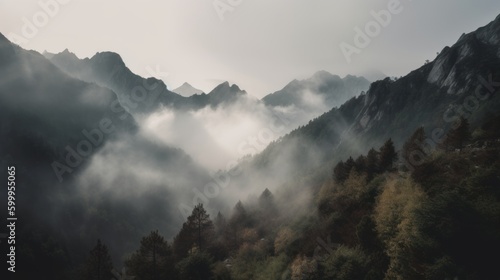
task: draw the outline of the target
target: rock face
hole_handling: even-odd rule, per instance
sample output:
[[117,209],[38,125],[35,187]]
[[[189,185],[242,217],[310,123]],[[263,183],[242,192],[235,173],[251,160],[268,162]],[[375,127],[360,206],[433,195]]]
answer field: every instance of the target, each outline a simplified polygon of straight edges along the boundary
[[[372,147],[379,148],[389,137],[400,148],[404,142],[418,127],[423,126],[431,140],[444,133],[462,116],[466,117],[473,127],[487,114],[498,114],[500,103],[500,43],[500,16],[494,21],[474,32],[463,35],[452,47],[445,47],[435,60],[399,79],[395,80],[388,78],[372,83],[367,93],[351,99],[341,106],[330,111],[287,135],[256,156],[252,164],[272,174],[272,160],[283,151],[287,151],[287,158],[298,159],[299,164],[289,166],[289,172],[303,172],[329,161],[333,162],[364,153]],[[286,87],[284,91],[298,87],[299,82],[295,81]],[[309,143],[306,148],[304,142]]]
[[[310,78],[302,81],[294,80],[288,84],[281,90],[265,96],[262,100],[267,106],[278,106],[285,107],[293,105],[304,110],[307,110],[322,103],[327,110],[339,106],[349,99],[358,95],[369,88],[370,82],[364,78],[349,75],[342,79],[338,76],[325,71],[319,71]],[[313,102],[315,97],[318,102]]]

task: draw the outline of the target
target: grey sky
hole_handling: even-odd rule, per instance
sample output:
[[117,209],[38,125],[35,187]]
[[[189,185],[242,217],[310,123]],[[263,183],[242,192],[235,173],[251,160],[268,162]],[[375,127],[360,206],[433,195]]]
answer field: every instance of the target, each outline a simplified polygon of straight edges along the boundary
[[[353,44],[355,26],[363,29],[373,18],[370,12],[385,9],[391,0],[354,1],[350,0],[146,0],[139,1],[125,0],[59,0],[59,9],[45,19],[39,2],[48,3],[57,0],[1,0],[0,5],[0,31],[10,39],[13,33],[23,37],[24,17],[32,23],[37,20],[40,27],[24,41],[19,42],[22,47],[39,51],[59,52],[67,48],[81,57],[91,56],[100,51],[114,51],[120,54],[132,71],[144,76],[150,76],[147,67],[169,73],[168,77],[161,77],[171,89],[187,81],[206,92],[224,80],[237,84],[251,94],[260,97],[279,89],[294,78],[306,78],[318,70],[325,70],[342,76],[351,73],[357,74],[372,69],[377,69],[389,75],[400,76],[422,65],[426,59],[432,59],[444,46],[453,44],[462,33],[472,31],[494,19],[500,12],[500,0],[461,1],[443,0],[400,0],[402,12],[393,15],[388,27],[382,27],[380,32],[361,53],[353,55],[351,63],[347,62],[339,47],[341,42]],[[216,1],[238,4],[220,18],[214,7]]]

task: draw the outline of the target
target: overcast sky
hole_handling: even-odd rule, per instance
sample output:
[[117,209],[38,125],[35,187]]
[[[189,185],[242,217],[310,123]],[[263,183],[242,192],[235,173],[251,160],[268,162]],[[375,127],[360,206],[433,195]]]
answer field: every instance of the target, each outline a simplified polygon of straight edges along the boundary
[[[368,45],[352,56],[349,64],[339,46],[343,41],[354,46],[355,27],[363,29],[373,18],[371,11],[387,10],[388,3],[395,0],[163,0],[58,0],[58,8],[50,8],[51,16],[39,5],[57,0],[0,0],[0,32],[12,39],[17,35],[25,39],[17,42],[24,48],[40,51],[59,52],[67,48],[81,58],[91,56],[100,51],[113,51],[119,53],[132,71],[144,76],[151,76],[150,69],[168,72],[168,76],[162,78],[171,90],[186,81],[207,92],[224,80],[237,84],[251,94],[260,97],[279,89],[295,78],[304,79],[320,69],[343,76],[350,73],[358,74],[368,70],[379,70],[391,76],[400,76],[422,65],[426,59],[432,59],[444,46],[453,44],[462,33],[472,31],[494,19],[500,12],[500,0],[455,1],[447,0],[400,0],[400,13],[392,15],[390,23],[381,29]],[[226,3],[232,10],[217,12],[213,3]],[[38,30],[34,31],[27,26],[34,25]]]

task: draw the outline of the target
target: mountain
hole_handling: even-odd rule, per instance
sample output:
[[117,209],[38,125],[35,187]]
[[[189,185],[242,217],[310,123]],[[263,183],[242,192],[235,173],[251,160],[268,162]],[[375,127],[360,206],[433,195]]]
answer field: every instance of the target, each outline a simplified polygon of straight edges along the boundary
[[[104,138],[121,132],[126,133],[133,132],[137,128],[134,120],[117,101],[117,96],[111,90],[78,80],[67,75],[37,52],[24,50],[10,43],[5,37],[0,36],[0,72],[1,76],[0,91],[0,114],[2,122],[1,135],[5,137],[0,148],[0,154],[2,158],[9,157],[29,162],[30,166],[37,161],[34,157],[38,155],[53,159],[64,159],[66,151],[65,146],[75,146],[80,140],[85,139],[82,130],[90,130],[99,128],[100,121],[110,122],[116,133],[108,134],[104,133]],[[38,144],[29,146],[31,150],[22,150],[20,143],[27,143],[31,141]],[[94,152],[99,147],[94,147]]]
[[214,107],[224,104],[229,104],[237,101],[238,99],[247,95],[246,91],[242,90],[235,84],[231,85],[226,81],[217,86],[211,91],[207,94],[203,93],[190,96],[189,101],[196,107],[204,107],[208,105]]
[[[354,97],[338,108],[333,109],[271,144],[262,152],[243,164],[251,176],[256,177],[255,169],[263,176],[280,173],[287,174],[304,174],[321,166],[325,176],[329,176],[332,164],[340,160],[366,153],[371,147],[379,148],[386,139],[392,138],[396,146],[400,148],[406,139],[421,125],[426,129],[428,139],[425,144],[435,148],[446,131],[455,126],[460,116],[467,117],[473,128],[488,114],[497,115],[500,104],[500,96],[498,92],[500,77],[500,16],[488,25],[468,34],[464,34],[453,46],[444,48],[436,59],[401,78],[396,80],[388,78],[372,83],[367,93]],[[299,88],[300,82],[294,81],[288,88]],[[280,182],[285,182],[294,178],[289,175]]]
[[186,97],[168,90],[163,81],[155,78],[144,78],[133,73],[125,64],[119,54],[111,52],[100,52],[89,58],[80,59],[67,50],[53,56],[50,60],[61,69],[71,75],[79,79],[97,84],[111,89],[118,94],[121,104],[130,112],[134,115],[141,114],[148,114],[164,107],[187,110],[192,109],[199,109],[208,106],[216,107],[223,103],[230,103],[236,101],[233,97],[239,95],[234,93],[243,92],[238,88],[230,87],[222,84],[217,87],[208,94],[196,94]]
[[195,88],[188,83],[186,82],[180,86],[172,91],[182,96],[187,97],[197,94],[202,94],[203,92],[204,91]]
[[319,71],[310,78],[305,80],[294,80],[288,84],[283,89],[265,96],[262,100],[267,106],[278,106],[285,107],[293,105],[304,110],[310,110],[319,106],[324,106],[326,110],[339,106],[349,99],[368,89],[370,82],[364,78],[349,75],[343,78],[343,79],[336,75],[333,75],[326,71]]
[[[106,87],[80,80],[65,73],[39,53],[25,50],[13,44],[0,33],[0,166],[4,171],[9,166],[14,166],[16,175],[16,194],[20,202],[15,205],[17,215],[24,221],[16,225],[16,237],[24,241],[17,245],[16,260],[30,266],[30,270],[18,271],[22,279],[30,279],[37,275],[50,275],[54,279],[68,279],[58,276],[65,273],[64,268],[84,260],[88,252],[87,248],[99,238],[112,245],[110,253],[115,260],[121,260],[124,254],[132,251],[136,240],[152,228],[158,227],[171,236],[182,223],[176,201],[190,201],[191,195],[181,196],[178,190],[189,189],[193,186],[203,186],[210,178],[209,174],[180,149],[173,148],[142,135],[134,118],[119,102],[118,94]],[[112,65],[120,65],[119,57],[109,54],[100,54],[92,63],[102,66],[103,71]],[[54,57],[63,56],[68,68],[81,63],[69,50]],[[112,77],[119,79],[129,76],[123,67]],[[7,204],[7,192],[1,192],[0,199]],[[4,212],[0,216],[5,219],[8,213]],[[93,72],[81,75],[96,76]],[[123,164],[125,160],[136,164]],[[144,193],[136,192],[139,187]]]
[[370,69],[372,70],[366,70],[360,73],[360,75],[364,77],[371,82],[375,82],[376,81],[385,79],[388,76],[382,72],[382,71],[374,69]]
[[62,52],[55,55],[49,60],[61,69],[76,78],[103,86],[109,88],[118,94],[120,102],[127,110],[133,114],[149,113],[156,110],[162,106],[172,106],[177,103],[181,103],[185,98],[168,90],[163,81],[155,78],[151,78],[145,79],[133,73],[125,64],[119,54],[111,52],[101,52],[96,54],[90,58],[80,59],[75,55],[66,49]]

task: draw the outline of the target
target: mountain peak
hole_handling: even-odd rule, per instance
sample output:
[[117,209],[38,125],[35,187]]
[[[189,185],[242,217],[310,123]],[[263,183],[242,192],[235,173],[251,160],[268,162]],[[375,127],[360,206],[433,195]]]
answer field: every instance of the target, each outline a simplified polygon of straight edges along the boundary
[[[53,54],[52,57],[54,57],[56,56],[68,58],[74,60],[79,60],[79,58],[73,53],[68,50],[68,48],[67,48],[61,52],[57,54]],[[50,53],[44,51],[43,55],[46,57],[47,53],[50,57]]]
[[182,96],[187,97],[197,94],[199,94],[203,93],[203,91],[196,88],[191,85],[187,82],[184,82],[181,86],[173,90],[172,91]]
[[125,64],[123,60],[119,54],[114,52],[106,51],[104,52],[98,52],[90,59],[97,62],[102,63],[109,63],[115,65],[125,66]]
[[225,81],[213,89],[208,95],[209,95],[211,100],[212,100],[212,104],[220,104],[220,103],[233,101],[236,97],[246,94],[245,90],[241,90],[238,86],[234,84],[230,86],[229,82]]
[[320,70],[313,74],[312,78],[316,78],[323,79],[331,78],[336,76],[325,70]]
[[225,81],[214,88],[211,92],[211,93],[214,92],[223,91],[221,90],[227,91],[240,92],[244,92],[235,84],[229,85],[231,84],[227,81]]

